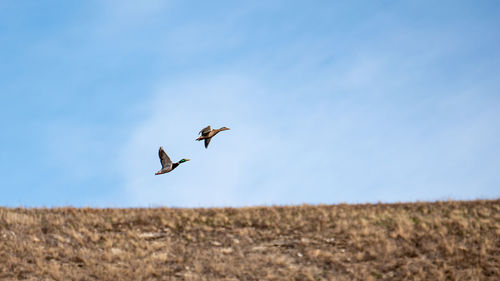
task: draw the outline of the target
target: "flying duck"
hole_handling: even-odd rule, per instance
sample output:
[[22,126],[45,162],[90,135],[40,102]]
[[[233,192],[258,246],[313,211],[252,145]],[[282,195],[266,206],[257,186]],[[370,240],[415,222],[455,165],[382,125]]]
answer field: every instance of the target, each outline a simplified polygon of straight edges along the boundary
[[208,126],[204,128],[199,132],[200,135],[202,135],[195,140],[199,141],[204,140],[205,148],[208,148],[208,146],[212,138],[213,137],[221,131],[230,130],[230,129],[226,127],[222,127],[219,129],[212,129],[210,128],[212,127]]
[[179,161],[175,163],[174,164],[161,146],[159,149],[159,157],[161,161],[162,169],[155,173],[155,175],[158,175],[170,172],[176,168],[180,164],[188,161],[191,159],[184,159],[184,158]]

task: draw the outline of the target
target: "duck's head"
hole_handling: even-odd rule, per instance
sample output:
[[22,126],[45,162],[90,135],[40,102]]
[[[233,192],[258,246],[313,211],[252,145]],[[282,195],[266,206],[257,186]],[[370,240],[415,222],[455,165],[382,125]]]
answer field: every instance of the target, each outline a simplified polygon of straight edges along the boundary
[[179,163],[183,163],[191,160],[189,159],[184,159],[184,158],[180,160]]
[[229,128],[225,127],[221,127],[219,130],[221,131],[230,130]]

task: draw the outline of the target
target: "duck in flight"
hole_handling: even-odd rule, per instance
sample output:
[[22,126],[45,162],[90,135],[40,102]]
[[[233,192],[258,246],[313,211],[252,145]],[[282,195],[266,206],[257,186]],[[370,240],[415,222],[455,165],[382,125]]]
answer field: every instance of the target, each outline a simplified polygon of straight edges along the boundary
[[212,127],[208,126],[204,128],[199,132],[200,135],[202,135],[195,140],[199,141],[204,140],[205,148],[208,148],[208,146],[212,138],[213,137],[221,131],[230,130],[230,129],[226,127],[222,127],[219,129],[212,129],[210,128]]
[[175,163],[174,164],[161,146],[159,149],[159,157],[161,161],[162,169],[155,173],[155,175],[159,175],[162,174],[167,173],[173,170],[182,163],[189,161],[191,159],[184,159],[184,158],[179,161]]

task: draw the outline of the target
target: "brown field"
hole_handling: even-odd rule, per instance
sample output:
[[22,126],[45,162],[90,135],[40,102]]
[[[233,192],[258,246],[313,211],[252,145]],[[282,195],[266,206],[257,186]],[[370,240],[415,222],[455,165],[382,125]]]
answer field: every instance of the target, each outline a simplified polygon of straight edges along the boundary
[[168,208],[126,209],[56,208],[51,209],[0,208],[0,279],[7,280],[271,280],[500,280],[500,199],[490,200],[398,204],[330,205],[308,206],[198,209],[172,209]]

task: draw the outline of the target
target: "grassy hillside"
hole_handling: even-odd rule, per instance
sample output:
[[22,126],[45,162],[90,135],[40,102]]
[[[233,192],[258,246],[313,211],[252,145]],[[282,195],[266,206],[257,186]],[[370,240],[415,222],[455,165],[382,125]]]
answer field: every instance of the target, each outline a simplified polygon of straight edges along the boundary
[[500,280],[500,200],[485,201],[358,205],[340,205],[203,209],[172,209],[164,208],[142,209],[82,209],[68,208],[44,209],[0,208],[0,279],[65,280],[355,280]]

